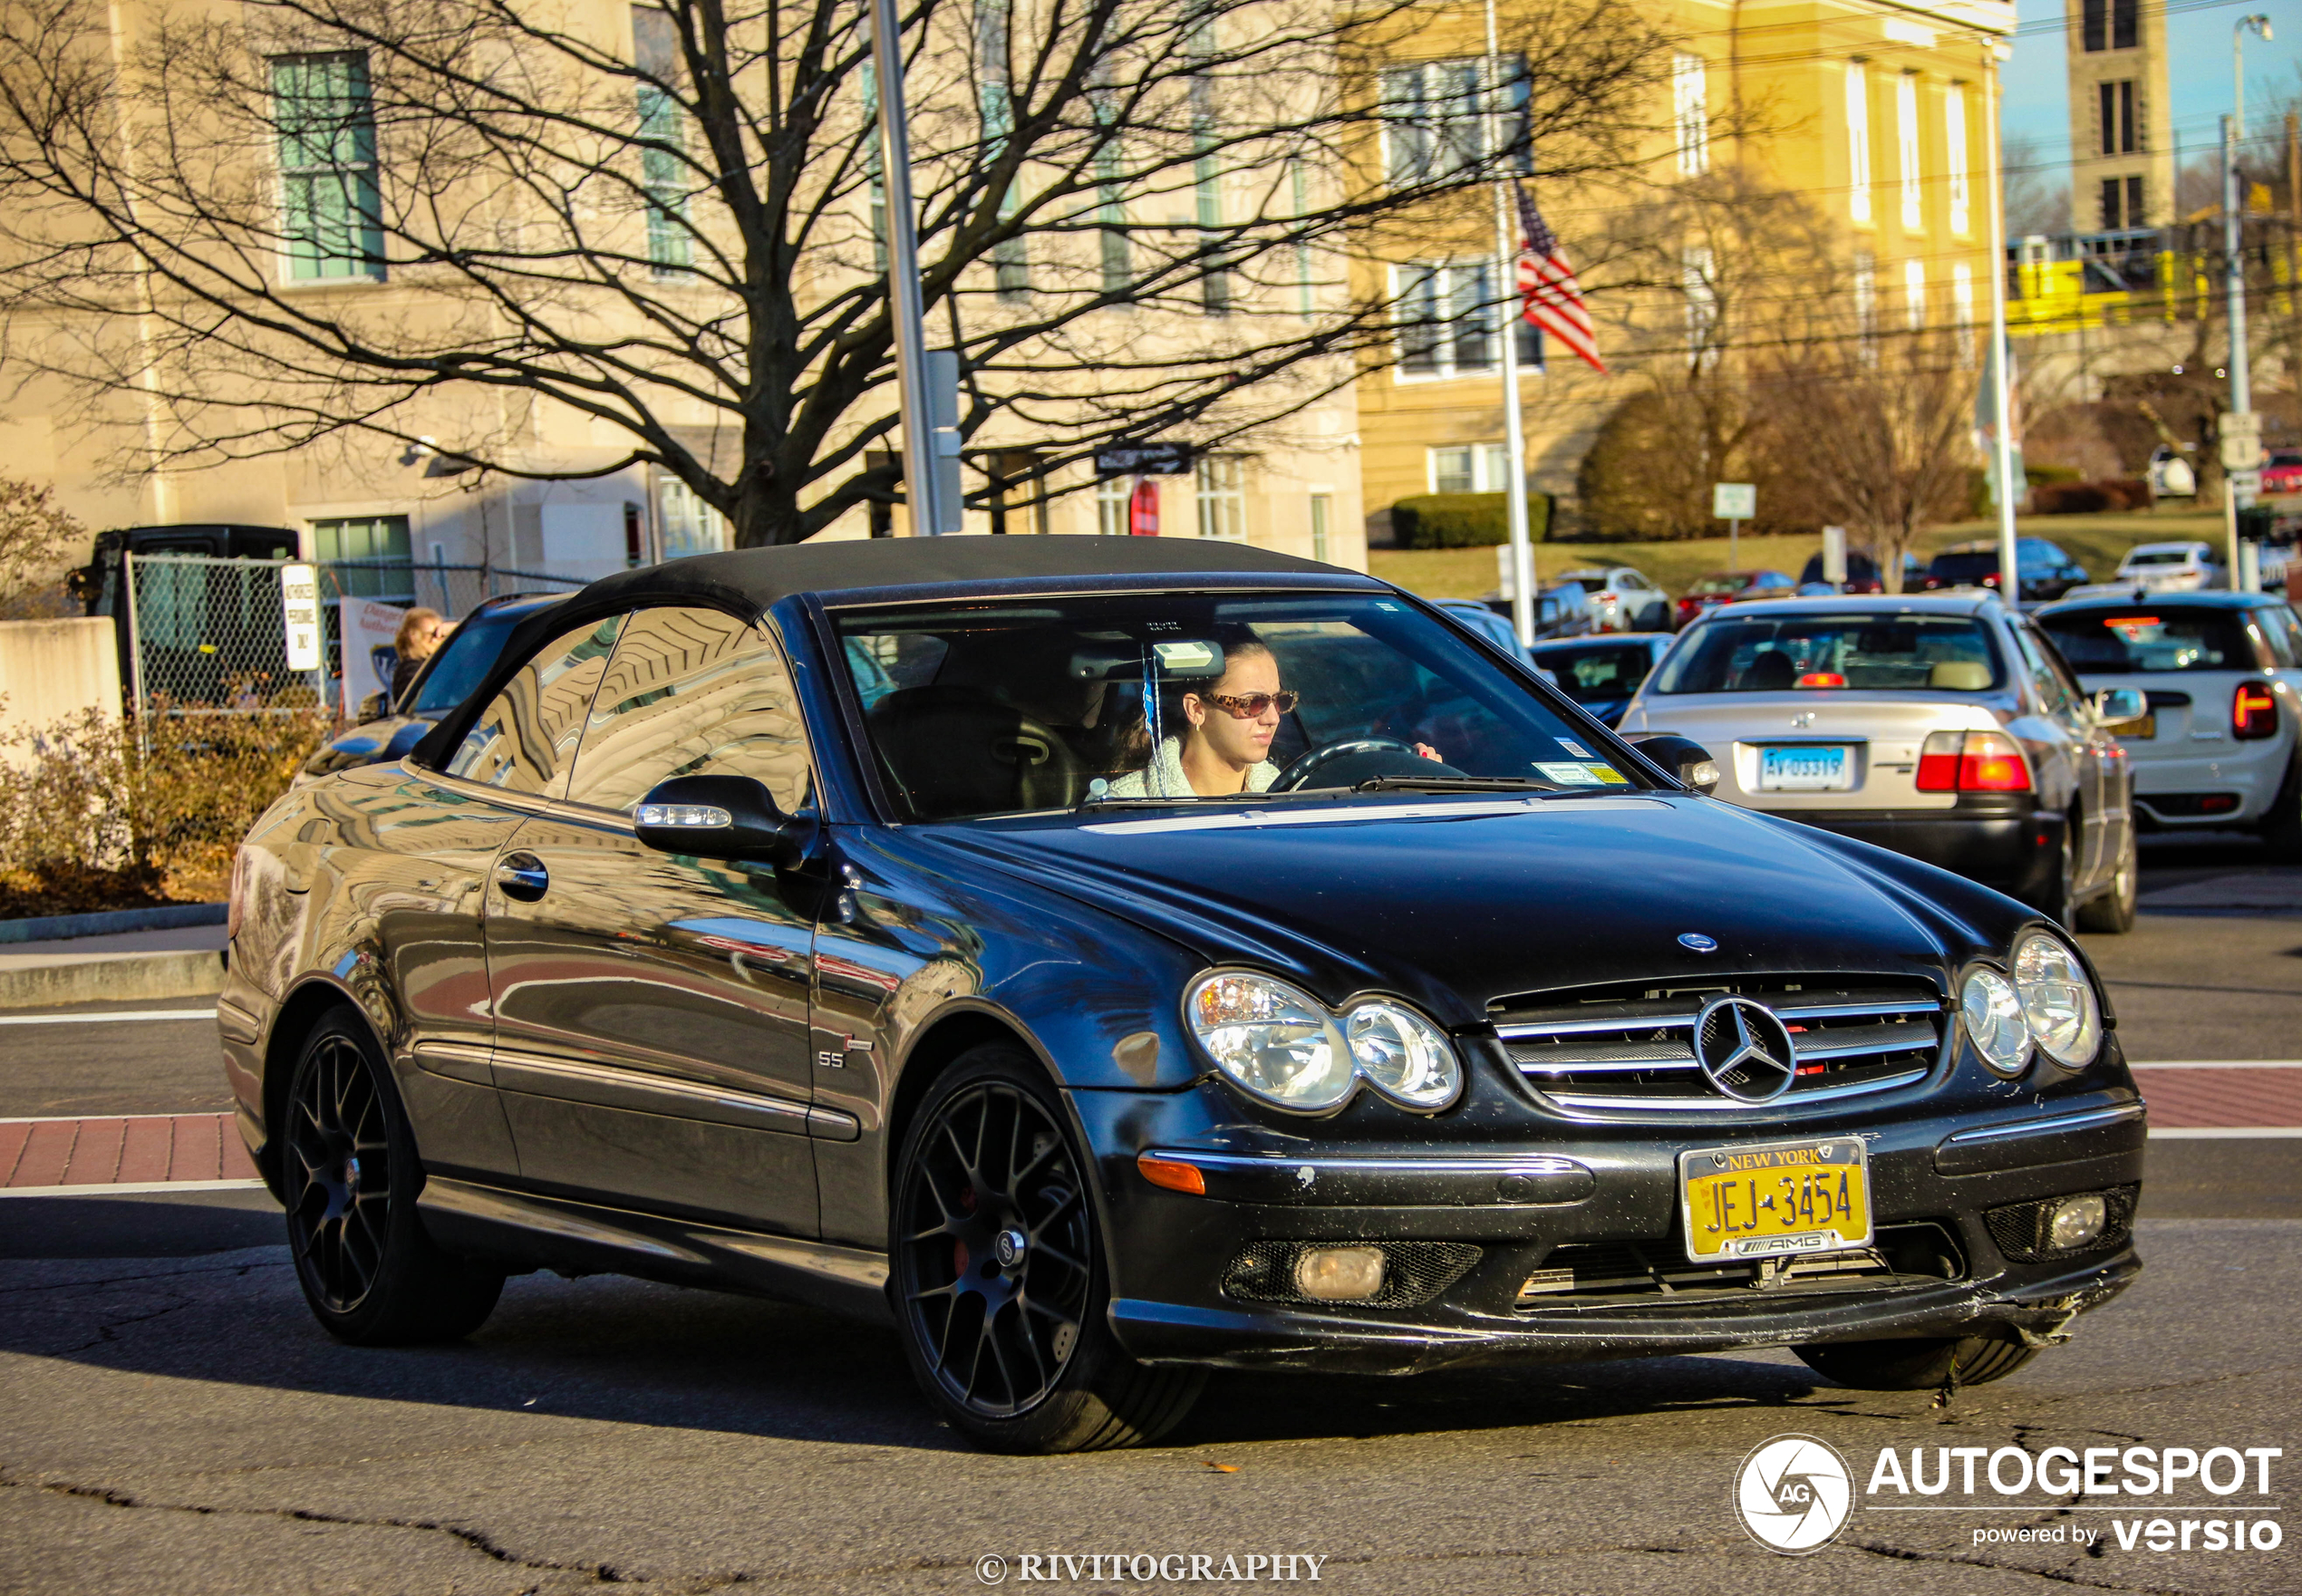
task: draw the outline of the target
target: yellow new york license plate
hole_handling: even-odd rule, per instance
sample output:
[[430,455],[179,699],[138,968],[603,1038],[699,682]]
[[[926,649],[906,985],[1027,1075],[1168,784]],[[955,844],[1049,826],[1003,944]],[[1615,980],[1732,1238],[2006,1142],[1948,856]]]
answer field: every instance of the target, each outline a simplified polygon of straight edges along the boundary
[[1828,1253],[1866,1245],[1872,1239],[1866,1148],[1859,1136],[1689,1150],[1678,1156],[1688,1256],[1697,1262]]

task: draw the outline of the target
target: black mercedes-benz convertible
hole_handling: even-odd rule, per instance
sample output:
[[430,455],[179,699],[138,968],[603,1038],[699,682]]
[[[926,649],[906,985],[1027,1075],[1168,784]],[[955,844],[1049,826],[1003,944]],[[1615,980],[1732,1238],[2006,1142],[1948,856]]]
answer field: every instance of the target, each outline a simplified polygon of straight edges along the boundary
[[2144,1115],[2096,977],[2062,931],[2017,902],[1903,856],[1716,801],[1694,744],[1619,740],[1518,660],[1412,595],[1364,576],[1216,541],[971,537],[711,555],[608,577],[521,625],[491,675],[402,760],[323,776],[275,805],[238,853],[221,1025],[241,1128],[285,1210],[300,1282],[324,1326],[355,1345],[460,1337],[479,1327],[514,1271],[614,1272],[784,1297],[893,1321],[930,1401],[982,1446],[1037,1453],[1146,1441],[1182,1417],[1211,1367],[1408,1373],[1446,1366],[1785,1346],[1842,1384],[1907,1389],[2004,1377],[2132,1281]]

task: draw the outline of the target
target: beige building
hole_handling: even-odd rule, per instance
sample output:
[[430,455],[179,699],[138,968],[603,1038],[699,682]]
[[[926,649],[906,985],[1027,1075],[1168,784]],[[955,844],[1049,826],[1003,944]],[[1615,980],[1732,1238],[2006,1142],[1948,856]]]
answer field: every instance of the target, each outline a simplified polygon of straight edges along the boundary
[[2073,226],[2081,233],[2159,227],[2173,221],[2175,169],[2167,57],[2166,7],[2139,0],[2066,0],[2066,52],[2069,101]]

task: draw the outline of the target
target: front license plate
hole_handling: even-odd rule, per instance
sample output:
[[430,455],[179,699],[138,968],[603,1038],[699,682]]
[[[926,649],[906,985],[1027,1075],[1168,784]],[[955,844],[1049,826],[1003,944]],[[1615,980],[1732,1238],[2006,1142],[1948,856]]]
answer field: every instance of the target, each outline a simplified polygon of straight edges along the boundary
[[1843,746],[1800,746],[1761,749],[1760,784],[1761,790],[1796,791],[1843,790],[1852,786],[1852,750]]
[[1872,1229],[1867,1179],[1867,1149],[1859,1137],[1697,1149],[1678,1156],[1688,1256],[1698,1262],[1828,1253],[1868,1245]]

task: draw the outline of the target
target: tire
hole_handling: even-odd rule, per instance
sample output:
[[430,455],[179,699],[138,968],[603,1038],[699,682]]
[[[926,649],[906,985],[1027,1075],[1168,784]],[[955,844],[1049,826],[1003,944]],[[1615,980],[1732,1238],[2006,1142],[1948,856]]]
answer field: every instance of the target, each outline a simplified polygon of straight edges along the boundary
[[[950,1425],[985,1450],[1037,1456],[1147,1444],[1180,1422],[1205,1383],[1204,1369],[1143,1366],[1119,1348],[1107,1322],[1108,1290],[1103,1243],[1083,1176],[1092,1166],[1079,1156],[1064,1111],[1035,1060],[1012,1044],[991,1043],[968,1050],[932,1085],[903,1140],[891,1212],[891,1292],[907,1361],[924,1394]],[[1020,1238],[1002,1262],[1001,1237]]]
[[331,1335],[352,1345],[376,1346],[455,1340],[478,1329],[493,1310],[504,1285],[504,1271],[451,1256],[439,1249],[423,1227],[415,1203],[424,1177],[403,1107],[372,1033],[356,1011],[342,1007],[324,1015],[305,1040],[291,1079],[280,1135],[282,1179],[290,1245],[299,1283],[315,1317]]
[[2132,931],[2135,921],[2139,874],[2138,847],[2131,821],[2109,888],[2080,907],[2075,917],[2076,928],[2083,932],[2122,935]]
[[2271,860],[2284,864],[2302,863],[2302,745],[2298,745],[2282,786],[2260,829]]
[[1793,1350],[1813,1369],[1840,1386],[1861,1390],[1928,1390],[1985,1384],[2006,1378],[2026,1365],[2041,1350],[2010,1336],[1986,1335],[1958,1338],[1908,1339],[1818,1344],[1795,1347]]
[[2058,856],[2054,865],[2052,876],[2032,901],[2032,906],[2057,926],[2067,928],[2071,923],[2070,888],[2077,866],[2077,851],[2080,823],[2075,813],[2065,820]]

